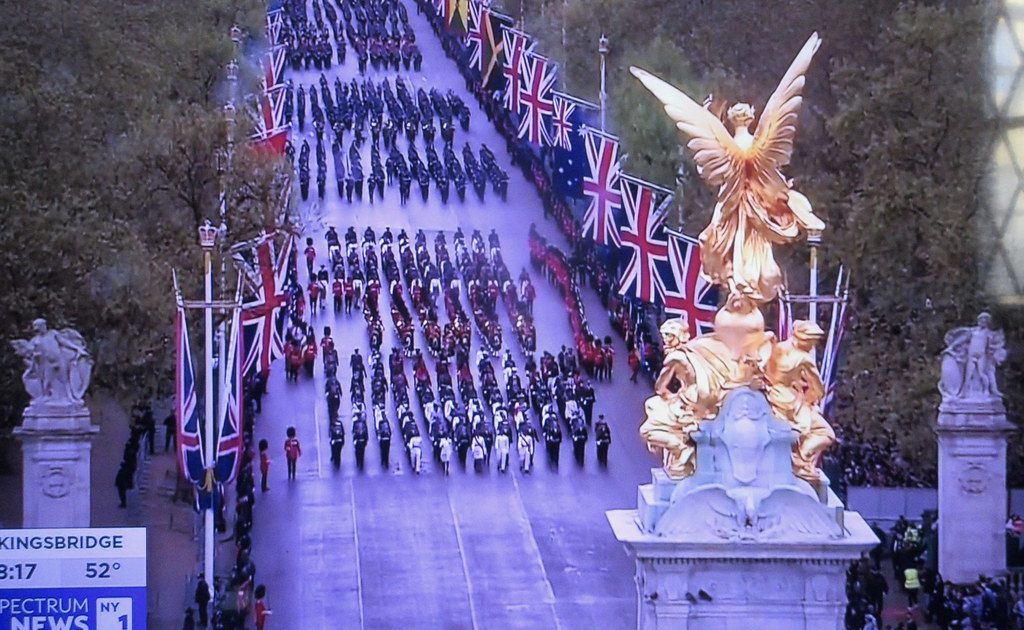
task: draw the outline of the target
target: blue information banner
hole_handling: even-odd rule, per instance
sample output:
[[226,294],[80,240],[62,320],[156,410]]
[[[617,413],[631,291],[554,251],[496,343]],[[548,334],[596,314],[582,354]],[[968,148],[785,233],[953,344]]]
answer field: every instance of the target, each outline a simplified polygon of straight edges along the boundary
[[65,529],[38,529],[0,530],[0,630],[144,630],[146,626],[146,532],[144,528],[71,528]]

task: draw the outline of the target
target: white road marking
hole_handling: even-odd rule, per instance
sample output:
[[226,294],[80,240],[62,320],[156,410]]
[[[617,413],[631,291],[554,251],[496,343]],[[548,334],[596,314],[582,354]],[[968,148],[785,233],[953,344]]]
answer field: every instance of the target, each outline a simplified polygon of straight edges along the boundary
[[539,567],[543,580],[556,630],[562,630],[555,605],[555,598],[552,586],[545,567],[538,547],[536,541],[533,529],[521,495],[520,488],[516,475],[512,473],[512,478],[515,489],[514,495],[519,504],[519,508],[523,516],[528,535],[527,538],[532,551],[532,555]]
[[472,583],[470,579],[469,569],[457,515],[451,500],[451,495],[446,486],[445,491],[453,521],[461,561],[464,573],[466,584],[468,601],[473,629],[478,630],[479,626],[474,601]]
[[357,581],[357,593],[359,608],[360,629],[365,629],[365,624],[363,594],[363,585],[361,571],[361,563],[359,551],[360,550],[357,521],[356,516],[354,485],[351,476],[349,479],[351,505],[353,528],[353,540],[356,560],[355,564]]

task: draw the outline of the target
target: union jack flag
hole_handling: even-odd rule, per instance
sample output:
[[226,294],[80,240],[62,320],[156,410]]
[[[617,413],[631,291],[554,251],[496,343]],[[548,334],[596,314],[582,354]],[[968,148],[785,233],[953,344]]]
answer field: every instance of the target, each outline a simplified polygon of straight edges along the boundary
[[231,338],[227,348],[227,356],[221,361],[225,366],[222,392],[226,394],[221,396],[218,411],[219,425],[216,458],[214,469],[217,482],[228,483],[234,480],[240,464],[243,447],[242,427],[243,423],[243,379],[244,345],[239,338],[239,317],[237,312],[232,319]]
[[714,319],[718,306],[718,289],[702,272],[699,243],[695,239],[676,231],[665,229],[668,237],[669,273],[661,278],[665,291],[665,308],[667,312],[685,317],[688,323],[690,336],[693,337],[714,331]]
[[276,9],[267,12],[267,24],[266,33],[268,42],[271,46],[275,46],[279,44],[280,34],[282,27],[283,13],[283,9]]
[[522,68],[526,54],[532,52],[533,45],[529,43],[527,35],[520,31],[506,27],[503,31],[503,48],[505,52],[503,74],[507,81],[504,96],[505,107],[514,114],[519,114],[521,106],[521,94]]
[[444,20],[446,26],[448,22],[448,16],[449,4],[448,0],[433,0],[433,5],[435,12],[435,14]]
[[469,3],[469,19],[466,31],[466,44],[470,52],[469,66],[479,72],[483,72],[484,50],[488,40],[488,30],[490,23],[489,8],[482,2],[478,0]]
[[619,283],[619,291],[622,295],[634,297],[646,303],[654,303],[664,299],[665,291],[659,266],[668,264],[668,244],[664,224],[667,205],[671,199],[670,192],[643,181],[624,174],[620,183],[622,194],[624,222],[620,227],[620,238],[623,249],[632,253]]
[[264,73],[263,80],[265,90],[270,90],[283,83],[287,46],[281,45],[275,46],[264,54],[261,60]]
[[250,137],[250,141],[255,149],[259,151],[264,151],[278,155],[284,155],[290,131],[290,126],[280,127],[268,130],[262,128],[259,125],[257,131]]
[[574,129],[571,117],[575,112],[576,104],[557,92],[553,96],[553,110],[551,124],[550,140],[552,145],[568,151],[572,149],[572,133]]
[[583,235],[591,238],[599,245],[621,245],[616,215],[622,211],[622,195],[620,191],[620,168],[618,156],[618,138],[588,128],[583,132],[589,172],[583,179],[583,194],[590,199],[588,207],[584,215],[582,229]]
[[203,483],[204,479],[205,464],[202,434],[197,402],[196,381],[189,340],[184,306],[178,305],[175,323],[176,369],[175,390],[175,406],[178,464],[180,473],[193,484]]
[[280,85],[270,90],[263,92],[260,107],[262,118],[263,130],[270,130],[287,127],[287,124],[284,119],[284,106],[287,93],[286,85]]
[[518,138],[526,138],[535,145],[550,144],[547,129],[547,122],[554,112],[554,108],[551,94],[557,77],[557,66],[541,55],[528,54],[521,66],[522,73],[520,103],[527,109],[519,122]]
[[267,233],[255,243],[255,256],[251,254],[252,243],[233,247],[234,258],[241,268],[254,298],[243,304],[242,317],[244,354],[243,373],[248,374],[257,364],[261,372],[267,373],[273,360],[283,355],[286,318],[282,308],[288,303],[287,283],[294,240],[291,235],[286,236],[284,245],[276,255],[273,251],[273,234]]

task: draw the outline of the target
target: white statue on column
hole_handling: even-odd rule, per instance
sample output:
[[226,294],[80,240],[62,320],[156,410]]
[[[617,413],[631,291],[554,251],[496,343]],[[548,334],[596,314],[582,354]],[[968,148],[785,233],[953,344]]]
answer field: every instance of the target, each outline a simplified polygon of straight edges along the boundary
[[11,341],[16,353],[26,362],[26,369],[22,376],[23,383],[31,399],[31,405],[45,404],[49,406],[83,406],[83,397],[90,381],[93,362],[88,352],[82,335],[73,329],[50,330],[45,319],[33,320],[34,336],[29,340],[20,339]]
[[92,423],[83,398],[90,382],[93,364],[83,337],[73,329],[50,330],[45,319],[35,319],[32,325],[34,334],[31,338],[11,341],[14,351],[26,362],[22,380],[31,400],[24,413],[24,423],[13,431],[22,443],[23,459],[23,527],[76,527],[89,526],[91,521],[91,441],[100,429]]
[[944,402],[958,400],[980,400],[1001,399],[1002,395],[996,381],[996,367],[1006,360],[1005,338],[1003,332],[993,330],[991,316],[985,311],[978,315],[976,326],[956,328],[947,333],[944,340],[947,346],[942,355],[942,371],[939,387]]
[[[990,314],[983,312],[978,315],[976,326],[952,329],[945,337],[946,349],[942,352],[939,388],[942,397],[936,427],[939,450],[938,472],[939,510],[939,571],[949,581],[955,583],[972,582],[980,575],[1000,575],[1006,570],[1003,526],[1006,519],[1006,436],[1015,429],[1007,420],[1001,392],[997,384],[996,369],[1007,357],[1004,334],[994,329]],[[964,540],[971,540],[971,545],[963,546]]]

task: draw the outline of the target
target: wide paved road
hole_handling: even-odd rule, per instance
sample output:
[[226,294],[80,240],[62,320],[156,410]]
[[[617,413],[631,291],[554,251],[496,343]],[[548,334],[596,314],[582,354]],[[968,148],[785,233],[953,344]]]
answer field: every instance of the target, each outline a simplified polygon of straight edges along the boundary
[[[646,452],[636,432],[650,385],[628,383],[624,348],[618,339],[615,383],[597,385],[596,413],[604,413],[612,424],[613,440],[608,468],[598,466],[591,441],[584,467],[574,464],[568,439],[563,445],[560,467],[548,467],[539,448],[537,467],[531,475],[519,474],[514,453],[512,474],[499,474],[493,467],[480,475],[455,465],[446,479],[427,455],[422,475],[412,475],[396,432],[389,471],[381,468],[372,431],[364,471],[356,470],[351,444],[347,442],[339,471],[330,463],[322,373],[319,361],[313,381],[285,382],[281,363],[275,365],[255,436],[271,441],[271,491],[257,498],[254,550],[258,581],[267,584],[275,628],[624,628],[635,624],[633,565],[613,537],[603,511],[635,505],[637,484],[645,482],[656,459]],[[301,210],[309,235],[316,239],[318,252],[326,253],[323,230],[333,224],[341,234],[351,224],[360,236],[368,224],[380,233],[387,224],[393,231],[425,229],[430,245],[437,230],[451,234],[458,225],[465,231],[498,229],[507,265],[514,276],[528,263],[527,234],[531,221],[554,243],[566,247],[552,223],[544,221],[540,198],[518,171],[512,170],[501,139],[468,94],[453,62],[447,59],[424,17],[406,2],[424,56],[423,73],[410,75],[416,86],[456,90],[473,109],[470,132],[456,131],[455,146],[488,144],[511,176],[507,203],[489,192],[481,204],[470,191],[464,204],[452,193],[449,206],[442,206],[436,194],[424,205],[414,183],[412,200],[403,208],[398,205],[397,187],[386,189],[384,202],[348,204],[339,199],[333,181],[333,163],[325,201],[315,200],[315,174],[309,203]],[[314,319],[318,335],[323,325],[332,325],[341,358],[339,378],[346,391],[341,413],[350,439],[347,357],[355,346],[368,355],[367,335],[362,315],[335,315],[329,307]],[[539,348],[555,352],[572,340],[564,307],[554,290],[533,272],[538,294],[536,309]],[[295,425],[304,448],[297,481],[287,482],[282,444],[288,425]],[[591,325],[598,334],[612,334],[604,312],[592,290],[583,295]],[[386,295],[381,297],[386,329],[384,354],[398,341],[391,328]],[[350,78],[356,70],[351,54],[347,66],[332,68],[327,77]],[[318,72],[289,72],[289,79],[308,85],[318,79]],[[509,320],[502,314],[506,346],[513,340]],[[522,366],[523,356],[513,343],[515,360]],[[315,145],[310,125],[305,136]],[[375,79],[394,75],[370,72]]]

